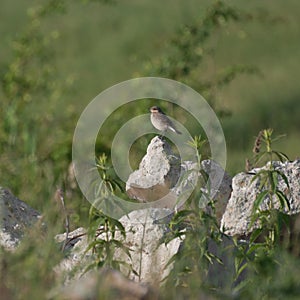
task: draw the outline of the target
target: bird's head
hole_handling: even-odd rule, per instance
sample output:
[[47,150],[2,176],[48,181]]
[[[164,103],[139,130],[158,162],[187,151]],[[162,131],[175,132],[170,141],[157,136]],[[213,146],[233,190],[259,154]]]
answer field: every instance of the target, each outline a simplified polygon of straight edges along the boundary
[[157,112],[162,113],[162,111],[158,106],[154,106],[150,108],[150,112],[153,113],[159,113]]

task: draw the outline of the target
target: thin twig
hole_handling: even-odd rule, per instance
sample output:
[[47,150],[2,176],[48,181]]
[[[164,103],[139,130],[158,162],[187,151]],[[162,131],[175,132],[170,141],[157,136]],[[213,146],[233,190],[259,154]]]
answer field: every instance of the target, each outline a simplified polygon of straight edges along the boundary
[[66,209],[64,198],[63,190],[60,187],[56,192],[57,196],[61,203],[65,219],[65,224],[66,236],[62,249],[62,251],[64,251],[66,246],[68,242],[70,229],[69,216],[69,215]]

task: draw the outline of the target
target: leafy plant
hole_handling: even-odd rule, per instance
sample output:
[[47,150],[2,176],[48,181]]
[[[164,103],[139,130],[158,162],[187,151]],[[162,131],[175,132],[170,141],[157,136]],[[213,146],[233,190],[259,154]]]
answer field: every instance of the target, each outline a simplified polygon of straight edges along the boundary
[[[273,143],[284,136],[285,135],[281,135],[275,138],[272,138],[273,131],[274,130],[270,128],[268,129],[261,130],[256,138],[255,143],[253,149],[254,156],[253,158],[254,162],[254,166],[258,166],[258,165],[266,162],[270,162],[274,161],[275,158],[279,159],[281,162],[289,160],[287,156],[287,155],[282,152],[277,150],[273,150],[272,147]],[[265,145],[265,151],[261,149],[262,144]]]
[[[275,168],[274,157],[280,158],[280,161],[288,160],[288,157],[283,153],[272,149],[272,145],[273,141],[272,137],[273,129],[265,129],[260,132],[255,142],[255,146],[253,150],[256,164],[262,160],[266,155],[269,160],[265,169],[259,170],[254,176],[250,183],[259,182],[259,189],[260,191],[255,200],[253,207],[253,218],[250,226],[252,226],[257,219],[262,223],[259,227],[262,229],[269,228],[269,238],[266,242],[276,243],[278,240],[281,228],[280,227],[281,222],[276,218],[282,215],[276,210],[274,200],[277,199],[280,204],[280,209],[288,211],[290,210],[290,204],[286,193],[279,189],[279,183],[280,179],[283,180],[288,191],[290,187],[288,180],[284,173]],[[260,151],[260,145],[261,141],[265,145],[266,151]],[[263,203],[267,203],[267,208],[262,210],[261,207]]]
[[[173,217],[169,225],[169,232],[162,242],[167,244],[172,240],[176,238],[182,239],[182,245],[177,253],[168,261],[168,266],[173,264],[173,268],[171,272],[165,280],[165,290],[168,291],[168,297],[171,297],[170,290],[174,292],[172,295],[177,298],[197,298],[201,290],[209,290],[215,288],[207,281],[207,276],[210,265],[216,264],[222,264],[222,262],[215,254],[210,251],[208,245],[212,242],[220,245],[222,235],[214,213],[214,200],[208,199],[207,207],[203,208],[200,204],[201,199],[204,194],[201,189],[204,183],[202,182],[195,187],[194,192],[184,206]],[[199,137],[196,137],[188,144],[196,150],[200,171],[200,166],[202,157],[201,153],[206,142]],[[198,289],[193,288],[197,285]]]
[[[109,267],[119,270],[121,265],[126,263],[115,258],[115,252],[119,249],[123,252],[130,258],[130,249],[119,240],[126,237],[125,229],[119,221],[106,215],[94,205],[92,205],[89,212],[89,226],[88,233],[90,241],[86,251],[87,252],[91,250],[94,255],[93,261],[86,269],[86,271],[92,268]],[[108,173],[109,168],[107,165],[107,158],[105,154],[102,154],[97,160],[96,166],[99,172],[101,180],[96,190],[96,203],[100,203],[103,201],[107,201],[112,200],[112,196],[114,195],[115,189],[121,189],[121,187],[117,180],[112,178]]]
[[[249,227],[253,229],[249,238],[249,242],[241,242],[236,240],[237,254],[235,259],[236,273],[237,280],[244,271],[261,275],[263,272],[270,278],[275,267],[278,264],[276,254],[279,247],[280,249],[280,238],[284,227],[288,229],[289,216],[285,213],[290,210],[290,203],[288,198],[288,194],[279,189],[279,181],[282,180],[285,184],[288,191],[290,189],[288,180],[284,173],[276,169],[276,164],[274,156],[282,161],[288,160],[287,156],[282,152],[273,150],[272,143],[279,138],[272,139],[273,129],[263,129],[257,136],[253,150],[254,156],[253,160],[255,165],[264,162],[267,158],[268,162],[266,167],[261,169],[257,172],[249,171],[249,173],[254,175],[250,184],[258,184],[259,191],[254,202],[251,221]],[[275,205],[275,198],[279,203],[279,207]],[[244,288],[241,283],[236,289]],[[263,144],[265,146],[265,150],[260,149]],[[251,282],[249,278],[243,284]]]

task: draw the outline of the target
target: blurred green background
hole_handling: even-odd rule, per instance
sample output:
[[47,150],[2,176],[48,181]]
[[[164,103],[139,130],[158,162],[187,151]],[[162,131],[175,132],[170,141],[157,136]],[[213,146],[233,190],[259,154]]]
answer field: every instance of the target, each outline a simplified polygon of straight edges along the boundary
[[[144,76],[161,76],[170,77],[189,84],[205,97],[218,112],[225,133],[228,151],[227,170],[231,175],[244,170],[245,157],[250,157],[254,138],[260,129],[270,127],[275,129],[275,135],[286,134],[274,147],[286,153],[292,161],[299,155],[300,138],[300,88],[299,83],[300,55],[300,4],[297,0],[249,1],[226,1],[226,5],[239,12],[237,17],[227,18],[226,14],[218,18],[216,27],[202,22],[212,5],[218,5],[223,2],[187,0],[150,1],[146,0],[110,1],[75,1],[71,3],[64,1],[18,1],[2,0],[0,12],[1,58],[0,64],[1,83],[0,102],[1,114],[0,137],[0,184],[11,189],[16,195],[41,211],[45,211],[50,203],[57,186],[63,186],[66,191],[67,205],[73,209],[73,224],[80,223],[79,218],[88,210],[87,205],[79,192],[72,188],[74,183],[68,171],[71,160],[72,139],[77,120],[86,105],[103,90],[124,80]],[[106,152],[109,157],[110,146],[115,132],[128,118],[129,114],[147,113],[149,107],[156,101],[142,100],[134,105],[128,105],[115,112],[111,122],[107,122],[103,130],[105,137],[97,146],[97,153]],[[186,123],[193,135],[198,134],[198,127],[188,122],[188,116],[178,108],[163,103],[159,103],[172,116]],[[137,166],[139,160],[144,154],[151,136],[145,136],[132,149],[133,167]],[[207,38],[200,39],[198,33],[203,34],[206,25],[209,33]],[[224,73],[229,74],[222,83],[214,84]],[[247,66],[232,72],[230,68],[235,65]],[[195,29],[200,31],[194,36]]]
[[[125,80],[145,76],[160,76],[174,79],[187,84],[203,95],[217,113],[224,129],[227,146],[227,171],[232,175],[245,170],[245,159],[253,157],[252,150],[255,137],[261,129],[272,127],[275,135],[286,135],[274,144],[274,149],[285,153],[293,160],[299,156],[300,100],[299,72],[300,68],[300,2],[295,0],[238,1],[184,0],[122,0],[30,0],[24,1],[0,0],[0,186],[8,188],[18,197],[43,214],[42,222],[47,223],[47,234],[35,227],[16,252],[5,252],[0,249],[0,290],[7,286],[15,298],[9,297],[5,290],[1,295],[6,299],[44,299],[52,289],[62,284],[53,269],[66,254],[59,251],[59,246],[53,242],[53,236],[64,231],[64,214],[54,201],[56,188],[63,188],[65,192],[65,203],[70,216],[70,230],[81,226],[94,228],[88,220],[90,206],[78,189],[71,171],[72,147],[72,138],[79,116],[92,99],[105,89]],[[133,116],[147,113],[150,106],[159,105],[173,117],[186,126],[193,136],[201,134],[201,127],[187,112],[174,105],[152,99],[142,99],[117,109],[106,121],[99,133],[102,138],[97,140],[96,155],[106,154],[110,163],[110,149],[114,136],[120,127]],[[245,285],[251,299],[266,298],[265,291],[276,298],[298,299],[298,262],[294,259],[280,264],[284,269],[277,267],[280,258],[276,251],[270,257],[276,257],[275,269],[270,268],[269,253],[263,255],[262,263],[268,268],[267,274],[262,270],[252,283]],[[133,169],[137,167],[153,134],[140,137],[130,148],[130,160]],[[196,294],[200,291],[198,281],[189,283]],[[114,169],[102,171],[110,178],[115,179]]]

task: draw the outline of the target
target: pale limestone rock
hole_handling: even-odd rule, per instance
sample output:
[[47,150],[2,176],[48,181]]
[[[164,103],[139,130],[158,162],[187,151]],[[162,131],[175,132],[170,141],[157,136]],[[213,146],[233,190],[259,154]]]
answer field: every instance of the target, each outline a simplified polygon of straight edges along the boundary
[[[170,273],[171,266],[167,267],[167,264],[173,255],[177,253],[182,240],[178,238],[175,239],[166,245],[162,241],[163,238],[168,231],[168,225],[161,220],[161,217],[170,214],[172,211],[166,213],[165,209],[150,208],[150,209],[139,210],[131,212],[128,216],[123,216],[119,221],[122,223],[126,230],[126,240],[123,239],[124,245],[126,245],[130,248],[131,260],[121,252],[116,253],[116,256],[122,260],[125,260],[132,267],[128,268],[122,268],[122,272],[129,275],[129,277],[135,281],[154,284],[158,284]],[[131,268],[135,271],[136,272],[132,272]]]
[[[231,193],[231,178],[222,168],[218,163],[211,160],[202,160],[200,168],[196,162],[188,161],[181,161],[171,150],[171,146],[164,140],[158,137],[154,137],[150,143],[147,150],[147,154],[143,157],[138,170],[134,171],[129,177],[126,184],[126,190],[129,197],[133,198],[145,203],[151,203],[151,207],[156,208],[166,208],[172,211],[180,209],[188,198],[195,188],[200,188],[204,195],[199,201],[199,206],[206,210],[207,206],[207,199],[211,199],[215,200],[216,210],[216,215],[219,223],[223,214]],[[199,169],[200,169],[207,174],[208,179],[207,183]]]
[[[258,194],[261,192],[260,187],[260,180],[257,179],[252,182],[253,177],[261,170],[264,170],[270,166],[270,162],[262,168],[257,168],[248,173],[240,173],[235,176],[232,184],[233,190],[221,222],[221,228],[223,228],[225,233],[229,235],[247,235],[254,229],[249,227],[251,220],[251,216],[254,202]],[[279,177],[278,189],[286,195],[290,204],[290,212],[285,208],[282,210],[278,199],[274,197],[272,200],[274,204],[274,209],[279,209],[287,214],[292,215],[298,214],[300,211],[300,159],[292,162],[280,162],[276,161],[272,163],[275,169],[283,173],[288,179],[290,190],[287,186],[283,179]],[[266,199],[260,208],[263,210],[267,208],[267,203],[271,199]]]

